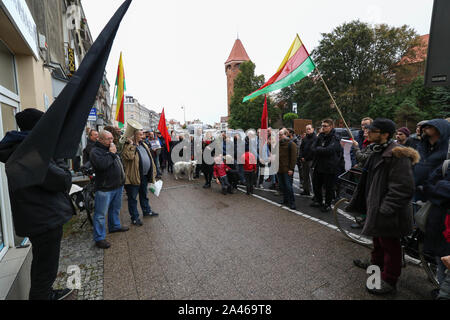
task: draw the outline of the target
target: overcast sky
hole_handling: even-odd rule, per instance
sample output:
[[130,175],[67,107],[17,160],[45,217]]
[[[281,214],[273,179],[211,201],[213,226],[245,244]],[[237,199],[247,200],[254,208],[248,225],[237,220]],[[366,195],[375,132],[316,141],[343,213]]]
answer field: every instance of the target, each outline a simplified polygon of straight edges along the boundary
[[[167,120],[173,118],[184,122],[181,106],[186,106],[186,120],[200,119],[209,125],[220,121],[220,116],[227,116],[226,78],[224,64],[230,53],[238,34],[250,58],[256,65],[256,74],[264,74],[267,80],[277,69],[298,32],[309,52],[317,46],[323,33],[330,32],[340,24],[357,19],[371,23],[386,23],[391,26],[410,25],[421,35],[429,33],[433,0],[316,0],[312,1],[294,0],[229,0],[225,1],[203,0],[134,0],[118,32],[107,66],[108,81],[114,84],[120,52],[122,51],[127,85],[127,93],[132,95],[148,108],[160,112],[164,106]],[[94,40],[123,1],[119,0],[81,0]]]

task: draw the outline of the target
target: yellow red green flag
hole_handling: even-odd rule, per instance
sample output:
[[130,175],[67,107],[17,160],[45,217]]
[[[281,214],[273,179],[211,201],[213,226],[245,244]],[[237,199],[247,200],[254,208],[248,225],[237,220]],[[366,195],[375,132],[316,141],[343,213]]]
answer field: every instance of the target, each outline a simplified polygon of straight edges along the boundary
[[116,113],[115,120],[119,122],[119,127],[123,129],[125,121],[124,111],[125,113],[124,106],[124,102],[126,87],[124,70],[122,58],[122,54],[121,52],[119,63],[116,81],[117,92],[116,97]]

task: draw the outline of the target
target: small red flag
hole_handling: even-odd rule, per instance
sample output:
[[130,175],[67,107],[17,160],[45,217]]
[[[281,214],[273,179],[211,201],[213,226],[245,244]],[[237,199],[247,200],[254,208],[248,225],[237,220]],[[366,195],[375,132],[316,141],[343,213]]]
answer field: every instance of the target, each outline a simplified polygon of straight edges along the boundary
[[170,152],[170,147],[169,143],[171,142],[171,137],[169,133],[166,125],[166,121],[165,117],[164,108],[163,108],[159,123],[158,128],[158,129],[165,141],[168,152]]
[[268,118],[267,101],[267,96],[265,95],[264,107],[262,115],[261,124],[261,129],[268,129]]

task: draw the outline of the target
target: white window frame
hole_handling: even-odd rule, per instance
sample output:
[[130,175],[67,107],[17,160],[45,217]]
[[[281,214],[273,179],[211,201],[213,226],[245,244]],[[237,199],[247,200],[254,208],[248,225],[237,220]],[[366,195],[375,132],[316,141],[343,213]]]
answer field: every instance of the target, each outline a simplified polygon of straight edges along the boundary
[[[4,248],[0,252],[0,261],[4,256],[8,250],[8,249],[21,244],[15,244],[12,214],[9,195],[7,178],[4,164],[0,162],[0,205],[2,225],[2,229]],[[0,85],[0,104],[5,104],[15,108],[16,113],[20,111],[20,99],[19,95],[11,91]],[[14,69],[17,92],[20,92],[16,60],[14,55],[10,49],[13,56]],[[0,115],[0,140],[4,138],[3,131],[3,122]],[[29,240],[26,238],[23,244],[24,244]]]

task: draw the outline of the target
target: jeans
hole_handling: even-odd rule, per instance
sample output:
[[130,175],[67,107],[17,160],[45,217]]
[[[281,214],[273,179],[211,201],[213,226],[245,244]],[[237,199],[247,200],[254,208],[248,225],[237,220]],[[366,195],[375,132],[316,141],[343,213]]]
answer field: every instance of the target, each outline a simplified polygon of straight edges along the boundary
[[30,237],[30,240],[32,244],[32,256],[33,254],[31,269],[31,286],[29,294],[29,300],[51,300],[52,287],[57,275],[59,263],[60,250],[60,246],[63,233],[63,227],[61,226],[57,228],[39,235]]
[[246,179],[244,173],[244,165],[242,164],[237,164],[238,173],[239,177],[239,179],[241,182],[241,183],[245,185],[246,183]]
[[395,286],[399,277],[400,277],[402,264],[402,254],[400,240],[399,238],[373,237],[373,246],[371,262],[375,265],[378,265],[382,270],[381,278],[393,286]]
[[148,190],[148,180],[146,176],[142,176],[141,179],[141,183],[139,186],[135,185],[125,185],[125,189],[128,197],[128,208],[132,222],[139,219],[139,213],[137,205],[137,197],[139,193],[139,201],[143,214],[147,215],[153,213],[147,196]]
[[93,221],[94,239],[95,242],[105,240],[106,236],[105,220],[105,216],[108,215],[108,228],[109,232],[120,229],[121,228],[120,217],[119,218],[122,201],[123,187],[110,191],[97,191],[95,194],[95,205]]
[[156,166],[157,171],[157,175],[160,176],[162,175],[160,165],[160,156],[162,155],[158,154],[155,157],[154,162]]
[[291,175],[290,177],[288,173],[278,173],[279,186],[283,195],[283,199],[285,203],[291,205],[295,205],[295,201],[292,182]]
[[450,299],[450,272],[447,268],[442,261],[440,257],[436,257],[437,267],[437,276],[440,287],[440,292],[439,290],[438,298],[446,299]]
[[231,184],[230,184],[227,176],[222,176],[224,177],[219,177],[219,179],[222,189],[223,192],[227,191],[231,191]]

